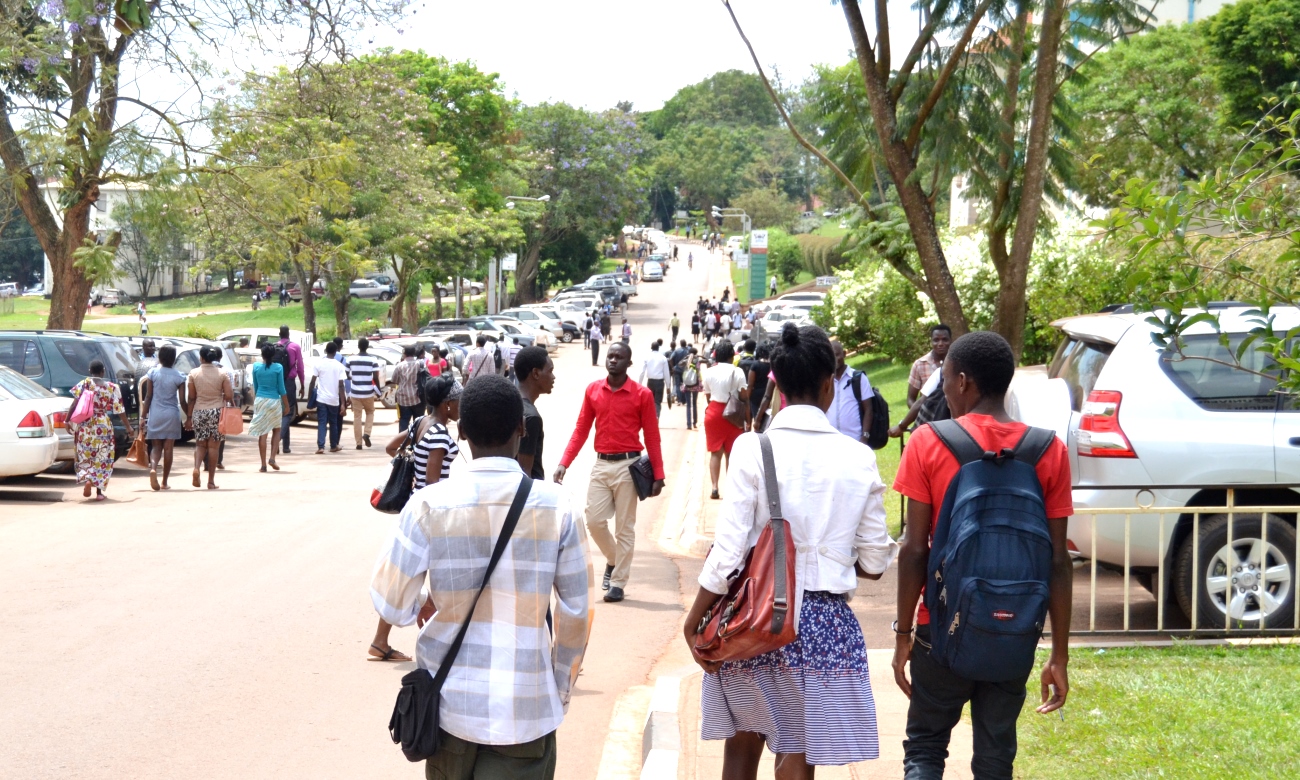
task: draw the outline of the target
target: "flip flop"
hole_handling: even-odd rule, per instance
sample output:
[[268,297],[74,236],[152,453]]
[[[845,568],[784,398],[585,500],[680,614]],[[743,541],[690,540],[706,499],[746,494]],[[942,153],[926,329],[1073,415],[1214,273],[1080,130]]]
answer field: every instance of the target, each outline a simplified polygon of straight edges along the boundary
[[154,469],[150,469],[149,474],[149,479],[152,490],[156,491],[160,490],[160,484],[158,478],[157,471]]
[[410,657],[390,646],[387,651],[382,650],[376,645],[372,643],[369,647],[377,653],[370,653],[368,660],[372,661],[387,662],[401,662],[413,660]]
[[97,502],[106,500],[106,495],[102,493],[98,493],[93,500]]
[[281,469],[279,467],[274,460],[272,460],[267,463],[273,470],[278,471]]
[[268,472],[266,466],[263,466],[259,468],[259,472],[264,473]]

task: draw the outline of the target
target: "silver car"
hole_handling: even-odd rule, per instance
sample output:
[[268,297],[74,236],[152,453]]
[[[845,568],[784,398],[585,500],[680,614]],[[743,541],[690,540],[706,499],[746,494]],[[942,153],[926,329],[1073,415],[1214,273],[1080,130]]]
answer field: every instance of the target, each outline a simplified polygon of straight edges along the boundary
[[[1268,356],[1248,348],[1242,356],[1243,368],[1233,366],[1232,352],[1254,326],[1244,305],[1215,306],[1227,343],[1205,322],[1188,329],[1182,355],[1156,346],[1146,316],[1124,307],[1110,313],[1073,317],[1053,323],[1065,336],[1051,364],[1019,371],[1007,398],[1008,413],[1026,423],[1054,429],[1070,450],[1075,512],[1069,524],[1070,549],[1111,568],[1125,565],[1125,516],[1088,513],[1090,509],[1134,507],[1186,507],[1185,513],[1166,515],[1162,539],[1158,514],[1132,514],[1129,565],[1146,587],[1157,593],[1156,573],[1163,557],[1164,585],[1190,620],[1194,601],[1201,626],[1223,628],[1226,612],[1236,625],[1275,628],[1293,625],[1297,548],[1294,512],[1267,513],[1266,533],[1261,513],[1235,512],[1230,531],[1227,514],[1201,514],[1198,538],[1194,538],[1194,507],[1224,507],[1231,487],[1236,506],[1300,506],[1300,404],[1292,397],[1274,392],[1279,371]],[[1283,334],[1300,324],[1300,311],[1293,308],[1273,308],[1276,330]]]

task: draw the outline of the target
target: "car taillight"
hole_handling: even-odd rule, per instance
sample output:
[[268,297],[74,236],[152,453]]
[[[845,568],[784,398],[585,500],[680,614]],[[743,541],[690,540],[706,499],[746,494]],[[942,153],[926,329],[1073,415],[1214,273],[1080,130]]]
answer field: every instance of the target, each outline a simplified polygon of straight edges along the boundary
[[1118,417],[1123,394],[1117,391],[1091,391],[1082,408],[1082,416],[1076,436],[1079,456],[1118,458],[1136,458],[1136,454],[1121,428]]
[[37,411],[29,411],[22,419],[19,423],[16,430],[18,438],[42,438],[48,435],[45,421]]
[[55,412],[50,417],[51,427],[57,429],[66,428],[67,426],[66,414],[62,412]]

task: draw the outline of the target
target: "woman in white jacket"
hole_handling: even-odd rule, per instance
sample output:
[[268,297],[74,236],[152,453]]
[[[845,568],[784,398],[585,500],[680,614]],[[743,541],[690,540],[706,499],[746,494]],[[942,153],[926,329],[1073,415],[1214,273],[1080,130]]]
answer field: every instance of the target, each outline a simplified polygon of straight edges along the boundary
[[[834,397],[835,360],[828,337],[814,325],[797,328],[787,322],[771,360],[778,390],[786,395],[786,404],[767,429],[773,447],[779,494],[797,548],[794,612],[798,636],[793,643],[751,659],[717,664],[695,657],[704,670],[702,739],[726,739],[723,778],[755,778],[765,742],[777,756],[776,778],[812,778],[814,766],[846,764],[878,757],[878,740],[863,632],[847,603],[855,590],[858,578],[879,579],[896,553],[897,546],[887,533],[882,484],[871,449],[837,431],[824,415]],[[699,578],[700,590],[683,628],[687,642],[693,649],[698,625],[709,606],[728,589],[728,578],[743,566],[745,557],[770,519],[758,436],[747,432],[734,443],[725,502],[718,519],[714,544]]]

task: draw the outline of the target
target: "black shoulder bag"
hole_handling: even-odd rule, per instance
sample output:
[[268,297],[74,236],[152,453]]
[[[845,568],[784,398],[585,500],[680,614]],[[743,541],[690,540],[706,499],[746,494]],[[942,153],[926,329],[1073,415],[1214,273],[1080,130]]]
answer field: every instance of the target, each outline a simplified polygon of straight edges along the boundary
[[374,505],[378,511],[393,514],[400,513],[413,493],[416,470],[412,449],[416,441],[416,432],[424,417],[420,417],[410,422],[406,439],[391,463],[390,475]]
[[424,761],[437,753],[440,747],[439,713],[442,688],[461,647],[476,606],[511,537],[521,515],[533,481],[525,474],[510,507],[478,591],[455,639],[434,676],[425,669],[417,669],[404,676],[389,724],[390,736],[394,743],[399,743],[407,759],[412,762]]

